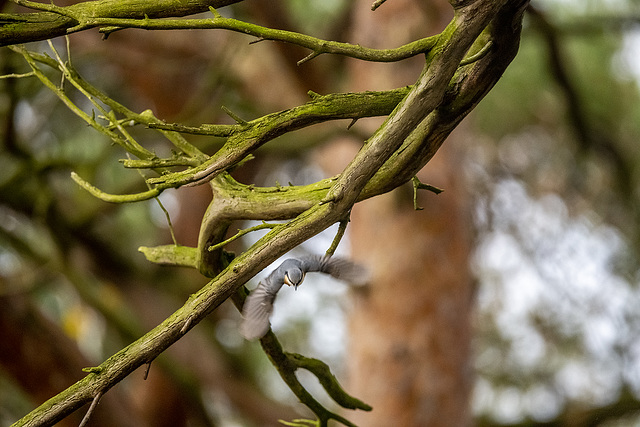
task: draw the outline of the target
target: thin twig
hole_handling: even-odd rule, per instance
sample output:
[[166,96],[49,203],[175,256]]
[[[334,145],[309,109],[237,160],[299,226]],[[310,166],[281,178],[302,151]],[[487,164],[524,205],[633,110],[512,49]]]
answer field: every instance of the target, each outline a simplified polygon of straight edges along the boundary
[[345,233],[348,224],[351,219],[347,218],[339,222],[339,226],[335,236],[330,246],[325,253],[326,256],[333,256],[339,244]]
[[98,404],[103,394],[102,390],[96,394],[87,412],[81,421],[79,425],[79,427],[85,427],[88,423],[90,418]]
[[323,52],[316,51],[312,51],[311,53],[302,59],[297,62],[298,67],[299,66],[313,59],[321,54]]
[[[157,195],[154,199],[160,208],[163,212],[165,216],[173,243],[177,246],[178,245],[174,230],[170,216],[168,211]],[[143,179],[145,179],[144,175],[140,169],[137,170],[139,174]],[[149,190],[153,189],[147,182],[147,186]],[[131,160],[129,154],[127,153],[128,160]]]
[[26,73],[18,74],[14,73],[2,75],[0,75],[0,79],[17,78],[19,78],[32,77],[36,75],[34,71]]
[[273,229],[280,224],[274,224],[264,223],[246,229],[240,230],[233,236],[221,242],[211,246],[207,249],[212,252],[241,237],[251,232],[264,229]]
[[375,0],[371,7],[372,12],[373,11],[374,11],[384,3],[387,1],[385,0]]
[[440,188],[433,186],[429,184],[422,183],[415,175],[412,179],[413,191],[413,196],[414,210],[423,210],[423,208],[418,205],[417,200],[417,190],[425,189],[432,192],[437,195],[443,192],[444,190]]
[[223,105],[221,108],[224,112],[234,120],[238,124],[242,126],[247,126],[248,122],[240,117],[235,113],[233,112],[227,107]]
[[153,361],[151,361],[147,363],[144,374],[143,379],[143,380],[147,380],[150,370],[152,362]]

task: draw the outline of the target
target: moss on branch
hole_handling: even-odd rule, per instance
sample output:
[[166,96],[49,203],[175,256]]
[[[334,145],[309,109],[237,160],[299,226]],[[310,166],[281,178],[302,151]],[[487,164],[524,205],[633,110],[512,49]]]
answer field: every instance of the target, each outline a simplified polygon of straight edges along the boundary
[[381,62],[393,62],[403,60],[421,54],[427,53],[437,42],[438,36],[423,38],[397,48],[385,49],[374,49],[348,43],[324,40],[307,35],[290,31],[269,28],[231,18],[226,18],[214,12],[211,19],[130,19],[103,17],[75,17],[80,23],[69,31],[79,31],[87,28],[102,27],[109,27],[108,31],[115,29],[133,28],[149,30],[222,29],[254,36],[260,40],[269,40],[290,43],[306,48],[312,51],[309,57],[302,59],[299,64],[321,54],[336,54],[366,61]]
[[162,245],[164,246],[150,247],[141,246],[138,250],[143,253],[147,260],[154,263],[166,265],[179,266],[198,268],[198,252],[196,248],[178,245]]
[[[152,185],[165,184],[171,187],[186,185],[197,185],[206,182],[243,159],[250,152],[283,134],[314,124],[331,120],[362,118],[389,114],[409,91],[411,87],[406,87],[389,91],[335,94],[316,97],[301,106],[267,115],[237,126],[221,149],[200,165],[180,172],[172,173],[149,179],[148,183]],[[193,132],[207,135],[207,130],[201,128],[201,132]],[[172,127],[175,131],[180,129]]]
[[158,0],[150,1],[128,0],[108,0],[86,1],[64,7],[54,6],[50,4],[21,0],[14,0],[14,2],[40,12],[32,13],[0,13],[0,46],[4,46],[54,38],[68,34],[69,29],[78,25],[80,16],[94,16],[120,18],[143,18],[147,16],[151,18],[181,17],[207,11],[209,7],[221,8],[242,0]]
[[326,363],[318,359],[306,357],[296,353],[286,353],[286,356],[296,369],[301,368],[310,372],[316,376],[322,386],[330,397],[337,403],[344,408],[349,409],[358,409],[368,411],[372,410],[371,406],[352,396],[344,391]]
[[[312,50],[311,54],[298,63],[305,62],[323,53],[342,55],[366,61],[385,62],[398,61],[428,52],[437,42],[438,36],[424,38],[393,49],[376,49],[340,42],[323,40],[305,34],[269,28],[222,16],[214,9],[213,5],[209,6],[214,18],[206,19],[167,19],[171,16],[182,16],[202,11],[203,1],[197,1],[187,7],[175,8],[167,8],[181,2],[169,1],[149,3],[163,3],[168,10],[163,10],[156,7],[139,8],[134,12],[129,10],[127,2],[116,3],[109,0],[110,9],[101,5],[106,1],[98,1],[99,5],[93,5],[85,3],[64,7],[24,0],[14,0],[19,4],[32,9],[40,10],[57,23],[55,30],[42,31],[47,38],[98,27],[106,34],[119,29],[132,28],[152,30],[221,29],[242,33],[256,37],[260,40],[272,40],[294,44]],[[0,46],[33,40],[21,40],[14,34],[24,27],[25,19],[32,18],[32,26],[40,17],[3,14],[0,18],[10,23],[0,27]],[[235,1],[209,3],[219,3],[223,6]]]
[[300,382],[295,373],[297,369],[301,367],[310,371],[315,375],[335,402],[347,409],[359,409],[368,411],[373,408],[363,402],[350,396],[342,389],[337,380],[331,373],[327,365],[316,359],[312,359],[296,354],[285,353],[273,332],[269,331],[260,341],[263,350],[277,370],[283,380],[301,402],[311,410],[317,417],[317,426],[326,427],[329,421],[333,419],[348,427],[357,427],[341,415],[328,410],[311,395]]

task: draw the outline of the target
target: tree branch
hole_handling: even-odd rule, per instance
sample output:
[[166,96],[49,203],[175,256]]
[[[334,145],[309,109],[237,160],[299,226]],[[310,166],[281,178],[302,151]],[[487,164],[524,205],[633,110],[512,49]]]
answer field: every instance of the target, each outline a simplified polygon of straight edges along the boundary
[[[299,65],[304,62],[323,53],[342,55],[367,61],[384,62],[391,62],[403,60],[419,54],[428,52],[437,43],[437,36],[424,38],[394,49],[373,49],[347,43],[323,40],[304,34],[283,30],[273,29],[222,16],[212,7],[209,7],[213,15],[213,19],[165,19],[154,19],[148,14],[136,17],[123,17],[106,10],[102,16],[99,11],[82,8],[63,7],[24,0],[13,0],[24,6],[59,15],[64,18],[70,19],[77,24],[66,29],[67,34],[101,26],[101,31],[107,34],[113,31],[128,28],[134,28],[148,30],[222,29],[246,34],[256,37],[260,40],[271,40],[289,43],[310,49],[312,53],[306,58],[300,61]],[[2,40],[0,32],[0,46]]]
[[52,5],[21,0],[13,0],[19,4],[33,8],[44,9],[45,11],[35,13],[19,14],[0,13],[0,46],[18,44],[54,38],[68,34],[69,29],[78,25],[77,16],[91,16],[121,18],[143,18],[147,16],[151,18],[180,17],[207,11],[209,7],[220,8],[243,0],[186,0],[182,1],[170,0],[139,1],[135,0],[109,0],[87,1],[64,7],[53,6],[56,12],[50,12]]

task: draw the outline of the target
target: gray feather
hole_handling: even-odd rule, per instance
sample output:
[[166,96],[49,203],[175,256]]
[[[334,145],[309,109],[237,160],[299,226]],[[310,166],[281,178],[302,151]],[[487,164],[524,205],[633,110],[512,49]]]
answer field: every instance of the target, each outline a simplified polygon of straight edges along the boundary
[[302,257],[300,259],[306,271],[312,272],[314,271],[328,274],[337,279],[356,285],[362,285],[367,283],[370,279],[370,273],[366,267],[343,258],[337,257],[332,257],[313,255]]
[[274,292],[264,283],[260,282],[257,288],[251,292],[245,300],[243,307],[243,321],[240,328],[240,334],[249,340],[260,338],[266,334],[270,327],[269,319],[273,311],[273,305],[278,288]]

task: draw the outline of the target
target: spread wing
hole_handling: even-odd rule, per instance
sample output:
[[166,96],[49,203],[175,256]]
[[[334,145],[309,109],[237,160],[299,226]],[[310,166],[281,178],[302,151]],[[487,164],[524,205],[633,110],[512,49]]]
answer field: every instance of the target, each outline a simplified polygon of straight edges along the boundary
[[240,333],[248,340],[260,338],[266,334],[270,327],[269,319],[273,311],[273,306],[277,293],[284,283],[285,273],[289,267],[299,268],[304,272],[321,272],[350,283],[360,285],[366,284],[370,278],[370,273],[365,267],[342,258],[312,255],[294,259],[286,260],[252,291],[246,299],[243,308],[243,321],[240,327]]
[[366,267],[343,258],[322,256],[318,255],[312,255],[299,258],[303,266],[303,271],[310,272],[320,272],[331,275],[332,277],[357,285],[362,285],[367,283],[370,279],[370,272]]
[[276,296],[277,290],[273,291],[266,283],[260,282],[257,288],[251,292],[244,302],[243,311],[243,321],[240,327],[240,332],[246,339],[251,340],[263,337],[266,334],[270,327],[269,319],[273,311],[273,304]]

